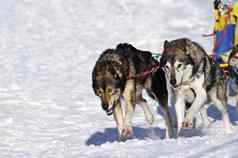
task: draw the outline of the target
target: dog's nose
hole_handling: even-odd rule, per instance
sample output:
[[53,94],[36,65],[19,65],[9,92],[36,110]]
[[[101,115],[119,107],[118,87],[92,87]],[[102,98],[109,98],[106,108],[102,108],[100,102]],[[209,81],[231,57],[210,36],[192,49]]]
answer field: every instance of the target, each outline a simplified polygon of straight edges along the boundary
[[104,111],[107,111],[108,107],[108,105],[104,104],[103,103],[102,107]]
[[170,80],[170,82],[172,85],[176,85],[176,80],[174,79],[172,80]]

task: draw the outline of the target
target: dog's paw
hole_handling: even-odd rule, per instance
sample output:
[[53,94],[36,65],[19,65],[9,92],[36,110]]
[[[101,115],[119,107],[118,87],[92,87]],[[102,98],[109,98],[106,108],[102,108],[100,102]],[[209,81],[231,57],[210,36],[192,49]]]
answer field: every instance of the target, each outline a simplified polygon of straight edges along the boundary
[[182,127],[185,128],[193,128],[193,117],[188,114],[190,113],[188,113],[185,118],[183,124],[182,122]]
[[182,128],[193,128],[193,121],[190,119],[185,119],[185,120],[182,124]]
[[193,127],[193,123],[191,122],[183,122],[182,124],[182,128],[192,128]]
[[208,120],[203,122],[204,126],[204,127],[209,128],[213,125],[212,124],[211,121]]
[[132,136],[133,132],[132,128],[131,127],[127,127],[122,130],[121,139],[125,141],[125,140],[130,138]]
[[232,125],[229,126],[225,128],[225,133],[228,134],[232,134],[235,127]]
[[118,140],[121,142],[124,142],[128,139],[124,137],[125,136],[120,135],[119,136]]

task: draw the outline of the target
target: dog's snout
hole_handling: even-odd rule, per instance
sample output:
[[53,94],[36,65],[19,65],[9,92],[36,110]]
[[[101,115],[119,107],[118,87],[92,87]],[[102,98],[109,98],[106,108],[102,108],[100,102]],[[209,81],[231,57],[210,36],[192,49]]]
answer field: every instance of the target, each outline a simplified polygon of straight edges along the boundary
[[176,80],[175,79],[171,79],[170,82],[172,85],[176,85]]
[[104,104],[102,104],[102,109],[105,111],[109,110],[108,109],[108,105]]

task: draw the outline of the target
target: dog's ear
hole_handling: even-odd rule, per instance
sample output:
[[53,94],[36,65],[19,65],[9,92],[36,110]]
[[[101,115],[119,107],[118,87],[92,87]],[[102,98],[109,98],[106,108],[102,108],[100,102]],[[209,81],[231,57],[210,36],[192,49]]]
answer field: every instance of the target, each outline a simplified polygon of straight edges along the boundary
[[171,45],[170,42],[169,43],[166,39],[164,42],[164,50],[168,49],[170,46]]
[[168,51],[167,52],[168,48],[172,47],[171,46],[171,43],[169,41],[165,40],[164,43],[164,44],[163,48],[164,46],[163,50],[164,48],[162,55],[160,59],[160,66],[163,67],[166,63],[167,59]]
[[184,39],[186,40],[185,48],[187,56],[188,54],[189,59],[191,59],[192,63],[194,66],[193,73],[194,73],[199,69],[199,65],[202,59],[202,56],[199,51],[203,51],[199,49],[200,46],[196,43],[195,43],[192,41],[188,39]]

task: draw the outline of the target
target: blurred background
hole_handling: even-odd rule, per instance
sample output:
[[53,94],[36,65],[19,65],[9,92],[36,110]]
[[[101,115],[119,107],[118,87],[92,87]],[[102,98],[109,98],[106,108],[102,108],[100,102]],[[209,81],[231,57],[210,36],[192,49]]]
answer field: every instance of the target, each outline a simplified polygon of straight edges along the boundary
[[[119,1],[105,0],[90,0],[86,1],[80,0],[43,0],[39,1],[31,0],[0,0],[0,88],[4,90],[21,91],[21,95],[26,95],[35,98],[41,99],[45,98],[64,101],[71,98],[78,89],[85,89],[86,92],[91,86],[91,70],[97,58],[101,52],[107,48],[112,48],[121,42],[128,42],[132,44],[137,48],[149,50],[156,53],[161,53],[164,40],[170,40],[182,37],[187,37],[198,42],[210,53],[212,40],[210,37],[203,38],[202,34],[212,32],[213,28],[212,1],[202,0],[185,0],[181,1],[169,0],[123,0]],[[81,96],[78,92],[76,96]]]

